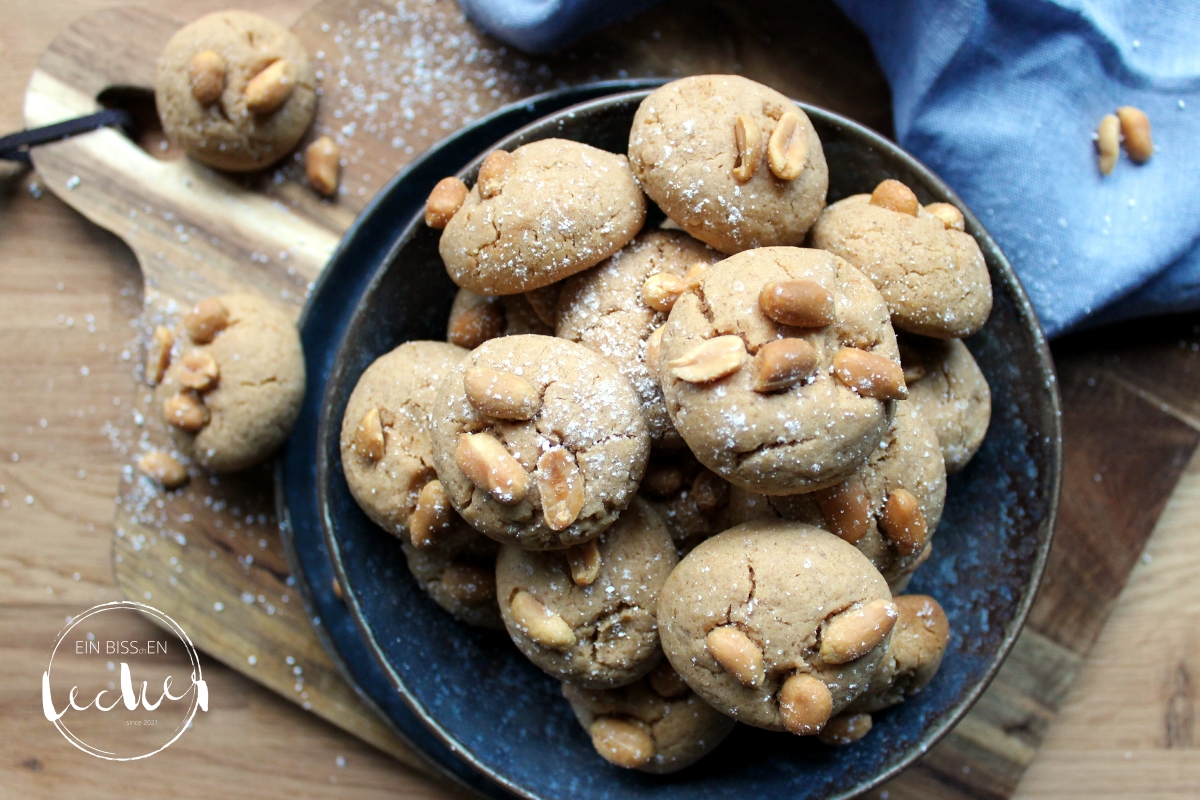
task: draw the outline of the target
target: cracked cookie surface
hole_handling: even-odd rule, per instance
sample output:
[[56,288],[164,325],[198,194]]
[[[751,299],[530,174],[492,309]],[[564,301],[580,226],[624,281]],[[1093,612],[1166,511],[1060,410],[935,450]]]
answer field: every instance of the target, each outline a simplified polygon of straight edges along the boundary
[[959,339],[939,340],[905,335],[900,341],[901,358],[906,372],[914,376],[909,383],[910,401],[933,427],[941,446],[947,472],[952,475],[964,468],[978,450],[986,436],[991,414],[991,394],[986,379],[966,345]]

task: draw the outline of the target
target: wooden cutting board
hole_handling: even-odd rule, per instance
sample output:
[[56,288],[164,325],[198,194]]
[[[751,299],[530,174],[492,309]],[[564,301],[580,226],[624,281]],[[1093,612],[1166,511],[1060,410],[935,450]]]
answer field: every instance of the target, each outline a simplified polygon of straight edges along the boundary
[[[345,160],[341,195],[329,203],[306,188],[298,159],[260,175],[230,178],[180,157],[157,131],[150,96],[157,54],[181,23],[135,9],[109,9],[76,21],[54,41],[31,79],[24,108],[29,127],[96,111],[101,101],[132,109],[140,121],[136,142],[111,129],[37,149],[33,159],[45,186],[97,224],[120,236],[135,252],[145,279],[144,335],[157,324],[171,324],[200,297],[227,291],[255,290],[296,312],[352,218],[399,169],[446,134],[510,102],[553,88],[612,78],[739,72],[806,101],[827,107],[884,131],[890,130],[889,92],[864,40],[828,2],[786,5],[760,0],[667,3],[632,21],[592,36],[559,58],[535,59],[510,51],[478,33],[450,0],[384,2],[324,0],[294,26],[317,63],[322,94],[311,138],[327,133],[339,139]],[[891,798],[1007,798],[1028,765],[1200,436],[1200,358],[1190,346],[1197,334],[1170,321],[1098,337],[1081,337],[1056,347],[1063,393],[1066,466],[1060,523],[1045,582],[1029,624],[995,682],[969,716],[917,765],[876,793]],[[113,570],[125,596],[151,603],[179,621],[206,653],[412,766],[428,769],[359,699],[321,648],[290,575],[277,531],[269,469],[219,479],[197,475],[180,494],[159,493],[130,467],[122,481],[113,534]],[[139,416],[113,435],[130,464],[141,451],[167,443],[139,369],[131,367],[131,379],[139,381]]]

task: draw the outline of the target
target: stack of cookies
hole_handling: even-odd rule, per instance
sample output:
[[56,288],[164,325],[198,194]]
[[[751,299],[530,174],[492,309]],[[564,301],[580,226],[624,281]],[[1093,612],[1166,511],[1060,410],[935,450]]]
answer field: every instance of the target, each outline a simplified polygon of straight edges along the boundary
[[[697,76],[669,83],[646,97],[635,116],[627,157],[555,138],[487,154],[473,187],[447,177],[428,198],[425,221],[441,231],[440,254],[459,289],[444,342],[409,342],[380,358],[363,374],[347,405],[341,433],[342,465],[351,491],[369,517],[399,539],[414,577],[440,606],[464,623],[504,629],[523,654],[556,680],[601,756],[617,766],[661,774],[683,769],[716,747],[739,722],[845,746],[869,732],[872,714],[901,702],[932,681],[951,636],[947,618],[935,598],[900,594],[932,548],[951,472],[962,469],[980,447],[990,416],[989,386],[961,339],[981,329],[991,309],[991,288],[984,260],[957,207],[920,204],[912,190],[895,179],[826,207],[828,172],[820,140],[805,113],[783,95],[738,76]],[[667,216],[663,225],[643,231],[651,201]]]

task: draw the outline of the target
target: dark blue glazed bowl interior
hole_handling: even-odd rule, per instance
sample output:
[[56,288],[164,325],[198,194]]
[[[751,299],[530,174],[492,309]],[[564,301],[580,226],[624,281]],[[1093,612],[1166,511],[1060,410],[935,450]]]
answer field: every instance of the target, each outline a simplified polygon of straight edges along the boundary
[[[375,219],[368,209],[369,224],[353,231],[313,299],[330,307],[332,327],[309,312],[304,323],[307,340],[345,329],[335,355],[329,342],[314,345],[324,356],[308,352],[312,381],[301,425],[312,422],[316,398],[310,392],[324,390],[318,430],[289,445],[280,485],[291,518],[289,536],[294,562],[308,581],[308,602],[340,618],[333,645],[351,675],[410,742],[424,749],[435,763],[480,791],[536,798],[809,798],[850,797],[894,775],[922,754],[965,713],[997,670],[1025,618],[1042,572],[1053,526],[1061,462],[1058,399],[1051,361],[1037,321],[1008,263],[969,211],[966,229],[979,240],[991,273],[996,303],[986,328],[967,342],[989,381],[993,396],[992,424],[980,453],[965,470],[952,478],[932,557],[916,574],[908,592],[932,594],[943,604],[954,631],[941,671],[923,694],[877,716],[870,736],[853,746],[831,749],[814,741],[740,726],[714,755],[674,776],[649,776],[612,767],[597,756],[553,680],[524,659],[503,633],[486,632],[458,623],[430,601],[409,576],[398,542],[370,522],[351,498],[340,468],[338,437],[344,405],[359,376],[374,359],[410,339],[444,339],[447,314],[455,291],[437,254],[438,233],[414,219]],[[878,135],[834,114],[805,106],[824,144],[831,179],[829,201],[872,189],[884,177],[898,178],[913,188],[923,203],[960,200],[928,170]],[[500,140],[496,146],[509,148],[553,135],[624,153],[633,115],[645,90],[596,99],[551,115]],[[348,620],[319,587],[328,566],[332,559],[361,640],[348,641]],[[348,274],[359,276],[349,289],[334,284],[345,249],[361,250]],[[449,168],[471,182],[485,147]],[[363,290],[364,258],[376,260],[374,275]],[[383,193],[405,192],[403,175]],[[364,649],[376,662],[363,664]]]

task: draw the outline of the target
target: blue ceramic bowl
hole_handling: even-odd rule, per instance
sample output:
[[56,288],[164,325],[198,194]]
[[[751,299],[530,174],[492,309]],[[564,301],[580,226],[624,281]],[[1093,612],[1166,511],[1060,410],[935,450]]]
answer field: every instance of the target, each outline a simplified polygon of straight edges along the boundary
[[[923,203],[942,201],[958,204],[987,259],[996,297],[986,329],[967,342],[993,389],[993,416],[987,439],[972,465],[952,479],[932,558],[918,571],[908,591],[938,597],[951,621],[953,634],[941,671],[927,690],[902,706],[877,715],[873,732],[857,745],[834,749],[806,739],[739,727],[713,756],[676,775],[656,777],[617,769],[598,758],[553,681],[525,660],[502,633],[488,633],[457,623],[428,599],[409,575],[398,543],[367,520],[350,496],[340,468],[338,437],[344,405],[359,376],[374,359],[408,339],[441,339],[454,290],[437,253],[438,233],[423,226],[414,204],[438,177],[455,172],[471,183],[483,153],[554,135],[623,153],[634,112],[646,89],[586,101],[538,120],[486,147],[437,153],[393,182],[350,232],[314,295],[303,325],[311,381],[305,410],[286,454],[281,493],[290,515],[290,548],[310,587],[308,596],[336,644],[347,670],[403,735],[452,776],[490,795],[508,791],[527,798],[754,798],[785,796],[806,799],[851,797],[893,776],[924,752],[963,716],[997,670],[1024,621],[1042,573],[1053,527],[1061,463],[1058,395],[1049,353],[1032,309],[1008,263],[979,223],[939,179],[892,143],[844,118],[804,105],[822,139],[831,174],[829,201],[872,189],[884,177],[898,178],[914,189]],[[329,574],[328,557],[345,590],[346,616],[320,587]],[[409,199],[409,217],[384,213],[380,208],[399,197]],[[313,413],[321,390],[319,424],[312,439]],[[351,618],[361,637],[356,643],[347,632]]]

